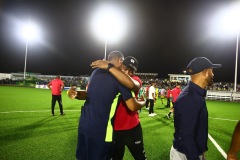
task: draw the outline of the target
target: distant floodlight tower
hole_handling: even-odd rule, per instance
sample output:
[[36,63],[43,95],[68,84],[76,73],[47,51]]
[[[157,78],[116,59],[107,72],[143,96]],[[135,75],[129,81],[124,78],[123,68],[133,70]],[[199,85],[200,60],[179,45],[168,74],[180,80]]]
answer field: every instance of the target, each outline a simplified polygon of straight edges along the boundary
[[238,90],[236,89],[237,85],[237,77],[238,59],[238,47],[239,41],[240,23],[240,1],[233,3],[228,7],[221,10],[218,14],[213,23],[214,23],[214,28],[219,27],[217,30],[219,32],[229,34],[227,35],[233,34],[237,36],[236,43],[236,54],[235,65],[235,69],[234,88],[234,92],[235,92]]
[[39,29],[37,25],[29,21],[27,23],[23,25],[21,29],[22,37],[24,37],[24,38],[26,42],[25,57],[24,73],[24,81],[26,77],[26,64],[27,58],[28,48],[28,44],[30,40],[35,40],[39,35]]
[[107,47],[108,43],[114,43],[120,39],[126,34],[127,26],[127,19],[125,13],[124,15],[124,11],[121,11],[120,8],[118,8],[115,6],[108,4],[109,5],[104,5],[99,8],[93,15],[91,19],[91,28],[96,37],[101,40],[105,40],[105,50],[104,59],[106,60]]

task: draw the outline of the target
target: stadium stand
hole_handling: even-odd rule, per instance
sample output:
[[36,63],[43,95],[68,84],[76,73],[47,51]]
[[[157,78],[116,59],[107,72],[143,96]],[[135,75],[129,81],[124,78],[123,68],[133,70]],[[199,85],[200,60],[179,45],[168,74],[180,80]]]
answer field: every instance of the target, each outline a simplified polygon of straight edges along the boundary
[[[234,84],[232,83],[217,82],[212,85],[213,86],[207,87],[207,92],[206,99],[212,100],[231,101],[240,101],[240,84],[237,85],[237,92],[233,92]],[[142,79],[143,83],[143,88],[145,88],[149,82],[155,82],[158,84],[159,88],[165,88],[168,86],[172,88],[174,88],[176,84],[176,83],[180,84],[182,89],[186,86],[188,82],[180,76],[180,79],[183,79],[183,81],[171,81],[171,79],[159,79],[157,73],[139,73],[135,74],[137,75]],[[44,85],[46,85],[57,75],[42,75],[38,73],[37,74],[31,73],[33,74],[27,74],[27,79],[30,83],[34,83],[33,87],[38,88],[48,88]],[[72,84],[76,84],[80,89],[85,89],[87,84],[88,84],[89,79],[89,75],[84,75],[80,76],[61,76],[61,78],[64,82],[66,87],[70,87]],[[12,73],[8,74],[0,73],[0,85],[18,85],[22,83],[23,83],[23,73]]]

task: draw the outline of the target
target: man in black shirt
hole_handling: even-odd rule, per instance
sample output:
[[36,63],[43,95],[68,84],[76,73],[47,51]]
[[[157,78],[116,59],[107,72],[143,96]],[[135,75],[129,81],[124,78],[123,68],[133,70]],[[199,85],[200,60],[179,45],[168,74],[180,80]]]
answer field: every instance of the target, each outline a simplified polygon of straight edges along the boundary
[[199,57],[194,59],[188,64],[187,69],[187,73],[191,75],[191,80],[181,93],[178,98],[175,104],[174,111],[174,123],[175,131],[174,136],[173,145],[170,152],[170,160],[205,160],[205,153],[208,149],[207,145],[208,135],[208,113],[205,100],[206,92],[205,88],[213,83],[213,79],[214,75],[213,72],[213,68],[219,68],[223,65],[219,64],[212,64],[207,58],[203,57]]

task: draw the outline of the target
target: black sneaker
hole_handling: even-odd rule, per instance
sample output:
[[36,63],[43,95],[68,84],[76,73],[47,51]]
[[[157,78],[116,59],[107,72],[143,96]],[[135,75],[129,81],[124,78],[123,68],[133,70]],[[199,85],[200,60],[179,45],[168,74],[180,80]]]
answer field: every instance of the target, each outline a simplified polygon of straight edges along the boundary
[[63,116],[66,115],[64,114],[66,113],[63,113],[59,115]]

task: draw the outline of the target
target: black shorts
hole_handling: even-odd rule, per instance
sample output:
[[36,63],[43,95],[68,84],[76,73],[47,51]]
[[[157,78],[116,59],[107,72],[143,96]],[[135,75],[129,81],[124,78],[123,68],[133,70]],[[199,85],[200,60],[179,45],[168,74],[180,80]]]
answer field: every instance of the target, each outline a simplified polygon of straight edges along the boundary
[[114,131],[114,148],[113,159],[116,160],[122,159],[124,155],[125,146],[127,146],[133,157],[137,160],[145,160],[146,158],[143,142],[142,129],[140,123],[135,127],[133,128],[128,130]]

